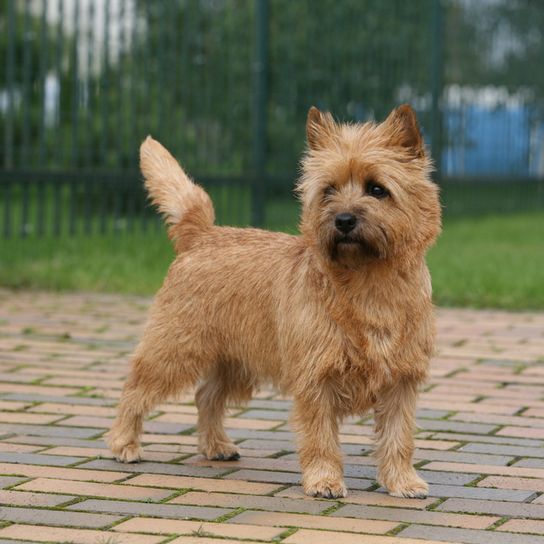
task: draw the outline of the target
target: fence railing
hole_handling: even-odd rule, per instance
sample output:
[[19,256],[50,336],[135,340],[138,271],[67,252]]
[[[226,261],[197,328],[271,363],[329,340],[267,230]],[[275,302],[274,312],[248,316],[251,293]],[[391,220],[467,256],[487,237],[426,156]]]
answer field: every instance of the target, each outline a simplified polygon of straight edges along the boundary
[[296,225],[297,205],[291,193],[303,144],[306,111],[311,104],[332,111],[340,120],[381,120],[394,105],[406,101],[415,106],[438,169],[446,215],[544,209],[544,83],[539,66],[544,55],[544,4],[519,0],[446,0],[338,2],[331,0],[257,0],[242,3],[233,0],[6,0],[0,9],[0,195],[0,227],[4,236],[83,234],[155,229],[156,217],[146,205],[137,166],[138,145],[149,132],[164,143],[212,194],[220,223],[261,225],[285,229]]

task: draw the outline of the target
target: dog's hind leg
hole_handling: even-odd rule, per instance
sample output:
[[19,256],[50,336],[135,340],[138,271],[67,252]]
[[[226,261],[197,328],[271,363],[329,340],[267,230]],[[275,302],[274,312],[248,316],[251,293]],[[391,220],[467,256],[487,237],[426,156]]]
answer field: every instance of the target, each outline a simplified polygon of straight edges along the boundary
[[225,432],[223,422],[225,414],[227,401],[231,399],[237,401],[245,401],[251,397],[252,387],[240,380],[239,376],[218,368],[202,384],[197,391],[195,398],[198,410],[199,449],[206,458],[212,460],[237,460],[240,456],[239,451],[235,444],[231,441]]
[[198,377],[193,370],[200,365],[187,363],[184,359],[179,358],[180,354],[175,357],[166,357],[165,353],[158,350],[154,353],[151,349],[144,350],[140,349],[133,360],[132,367],[124,387],[118,409],[117,416],[107,438],[108,445],[117,460],[126,463],[136,462],[140,460],[142,454],[140,440],[145,415],[160,403],[188,389],[195,384]]

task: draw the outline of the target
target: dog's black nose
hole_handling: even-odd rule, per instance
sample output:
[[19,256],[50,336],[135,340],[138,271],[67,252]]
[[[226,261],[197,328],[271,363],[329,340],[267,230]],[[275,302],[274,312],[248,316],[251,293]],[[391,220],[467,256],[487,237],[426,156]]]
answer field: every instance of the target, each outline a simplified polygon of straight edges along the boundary
[[357,221],[357,219],[353,214],[347,213],[342,213],[335,216],[335,225],[338,230],[345,234],[346,234],[354,229]]

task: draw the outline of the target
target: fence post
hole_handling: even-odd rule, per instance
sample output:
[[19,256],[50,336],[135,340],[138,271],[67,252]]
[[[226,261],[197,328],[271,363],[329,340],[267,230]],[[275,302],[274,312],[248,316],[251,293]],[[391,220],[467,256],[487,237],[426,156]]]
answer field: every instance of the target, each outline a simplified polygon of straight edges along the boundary
[[252,166],[251,170],[252,184],[251,215],[251,223],[255,226],[262,226],[265,220],[264,199],[266,176],[267,117],[267,85],[268,51],[268,0],[256,0],[253,73],[252,130]]
[[441,100],[443,89],[444,46],[443,42],[444,38],[443,11],[442,0],[433,0],[432,23],[432,48],[431,71],[431,93],[432,97],[431,116],[431,131],[432,153],[435,165],[436,173],[436,178],[440,181],[442,174],[442,152],[443,146],[442,119]]

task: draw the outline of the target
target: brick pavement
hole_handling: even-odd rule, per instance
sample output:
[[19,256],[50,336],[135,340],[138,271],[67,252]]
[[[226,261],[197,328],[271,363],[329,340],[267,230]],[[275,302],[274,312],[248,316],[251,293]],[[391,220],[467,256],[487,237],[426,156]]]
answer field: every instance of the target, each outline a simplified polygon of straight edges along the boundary
[[422,475],[430,482],[430,497],[422,501],[389,497],[376,485],[372,446],[372,420],[351,419],[341,428],[349,496],[341,501],[304,498],[299,485],[300,474],[288,420],[289,400],[263,389],[246,408],[232,408],[227,421],[228,433],[240,444],[243,456],[238,462],[208,462],[197,454],[195,430],[196,412],[190,394],[175,403],[160,406],[145,423],[145,463],[121,466],[112,460],[102,438],[113,417],[127,367],[127,358],[141,331],[150,299],[102,295],[0,292],[0,544],[35,542],[90,544],[223,544],[241,542],[405,544],[438,542],[544,544],[544,364],[544,314],[439,309],[439,352],[432,363],[432,377],[419,402],[416,462]]

